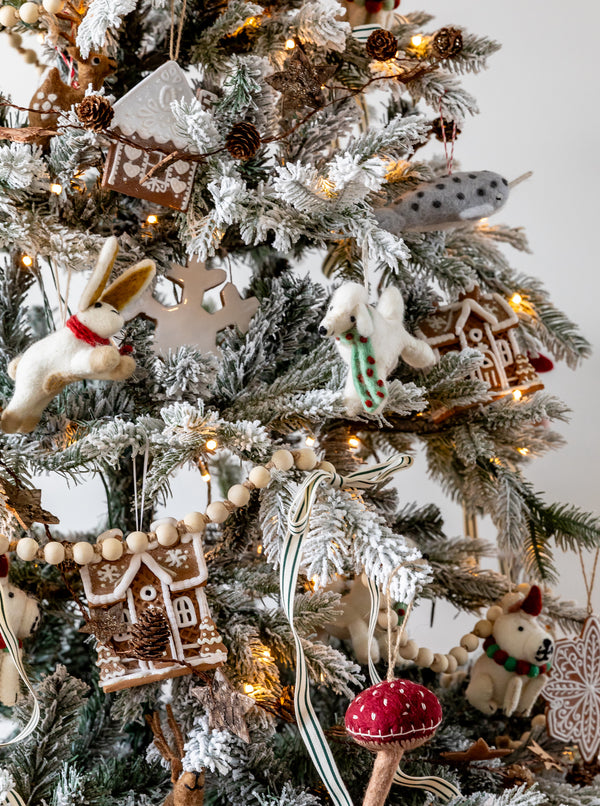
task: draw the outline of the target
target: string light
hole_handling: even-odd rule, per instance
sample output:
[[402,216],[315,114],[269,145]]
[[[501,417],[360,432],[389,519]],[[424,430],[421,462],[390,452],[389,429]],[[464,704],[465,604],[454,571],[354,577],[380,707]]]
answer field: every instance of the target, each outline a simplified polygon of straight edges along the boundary
[[145,221],[149,224],[154,224],[158,223],[158,216],[154,214],[150,214]]
[[479,225],[482,227],[486,227],[488,224],[488,218],[486,217],[479,219]]
[[255,688],[252,684],[247,683],[243,685],[243,689],[245,694],[250,695],[254,692]]
[[259,555],[262,554],[263,548],[264,547],[260,544],[258,544],[256,548],[256,552],[258,556]]
[[515,401],[519,401],[522,397],[522,391],[518,389],[515,389],[512,394],[513,398]]
[[524,456],[527,456],[529,453],[530,452],[528,448],[524,447],[522,447],[517,449],[520,454]]
[[313,447],[315,443],[315,438],[311,436],[307,436],[305,440],[305,444],[309,447]]
[[357,436],[352,436],[348,439],[348,443],[351,448],[358,448],[360,445],[360,441]]
[[22,256],[21,261],[23,265],[27,267],[31,267],[32,266],[34,261],[32,257],[26,254]]
[[518,306],[522,304],[523,299],[521,295],[519,293],[515,293],[511,298],[511,302],[514,306]]
[[56,195],[60,195],[62,192],[62,187],[63,186],[58,183],[52,183],[50,186],[50,192]]
[[205,445],[206,449],[210,451],[214,451],[217,447],[218,443],[215,439],[209,439],[206,443]]
[[411,43],[414,47],[418,47],[422,44],[423,40],[423,36],[419,34],[414,36],[411,39]]
[[285,44],[285,48],[289,50],[293,49],[294,48],[296,44],[294,39],[290,38],[286,40]]
[[211,476],[209,472],[207,471],[201,475],[202,480],[207,483],[211,480]]

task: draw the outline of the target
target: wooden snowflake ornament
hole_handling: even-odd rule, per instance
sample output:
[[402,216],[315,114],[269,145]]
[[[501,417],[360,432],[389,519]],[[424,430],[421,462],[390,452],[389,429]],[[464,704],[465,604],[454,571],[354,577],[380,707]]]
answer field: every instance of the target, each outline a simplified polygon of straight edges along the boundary
[[202,307],[204,296],[207,291],[221,285],[228,277],[223,269],[207,269],[205,263],[193,257],[187,266],[173,264],[173,270],[166,278],[182,288],[181,302],[170,306],[164,305],[148,294],[143,298],[135,309],[130,309],[133,315],[141,314],[155,322],[156,326],[154,341],[157,351],[164,355],[170,349],[175,350],[183,344],[196,346],[203,353],[221,354],[216,344],[218,334],[228,326],[237,326],[242,333],[247,332],[250,321],[259,307],[258,299],[251,297],[243,300],[233,282],[226,283],[220,291],[221,308],[212,313]]
[[600,749],[600,619],[595,614],[586,620],[581,636],[573,639],[562,639],[556,642],[553,672],[543,694],[549,705],[547,716],[549,734],[560,741],[576,743],[585,762],[590,763],[595,760]]

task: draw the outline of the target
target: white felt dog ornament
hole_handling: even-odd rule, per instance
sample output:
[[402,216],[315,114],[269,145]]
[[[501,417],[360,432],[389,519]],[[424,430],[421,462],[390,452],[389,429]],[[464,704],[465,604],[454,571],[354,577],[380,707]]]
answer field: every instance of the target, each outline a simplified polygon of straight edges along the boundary
[[542,609],[542,596],[540,588],[534,584],[527,593],[508,593],[499,604],[488,610],[487,619],[490,629],[483,646],[485,654],[479,657],[473,667],[466,697],[470,704],[485,714],[492,714],[500,707],[506,716],[516,714],[528,716],[538,696],[548,679],[554,645],[546,627],[537,619]]
[[[21,646],[21,640],[29,636],[35,629],[39,620],[39,611],[36,601],[8,581],[8,561],[6,555],[0,555],[0,583],[6,619]],[[0,635],[0,701],[3,705],[11,706],[16,703],[20,689],[18,670],[7,648],[4,640]],[[19,655],[23,650],[19,649]]]
[[154,277],[156,264],[151,260],[144,260],[131,267],[106,288],[119,248],[116,237],[110,237],[105,241],[94,270],[80,300],[78,313],[70,318],[63,327],[31,346],[8,365],[8,373],[15,382],[14,396],[3,412],[0,425],[6,433],[29,433],[36,427],[44,410],[54,397],[72,382],[85,379],[121,381],[131,377],[136,365],[129,347],[118,348],[111,338],[124,326],[124,320],[120,313],[130,302],[142,294]]
[[338,288],[333,295],[329,308],[319,327],[319,334],[324,337],[334,335],[339,352],[349,368],[345,389],[345,400],[348,416],[355,416],[362,410],[375,413],[387,399],[386,381],[401,357],[411,367],[422,368],[435,364],[435,356],[430,346],[410,334],[403,325],[404,303],[399,290],[390,286],[382,293],[376,309],[368,304],[368,291],[359,283],[346,283]]

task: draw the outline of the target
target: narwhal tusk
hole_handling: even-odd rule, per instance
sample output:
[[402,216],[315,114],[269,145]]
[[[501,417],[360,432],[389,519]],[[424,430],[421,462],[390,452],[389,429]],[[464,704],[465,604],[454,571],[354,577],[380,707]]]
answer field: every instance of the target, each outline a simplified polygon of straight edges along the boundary
[[514,187],[530,178],[533,174],[533,171],[528,171],[508,183],[508,187],[512,189]]

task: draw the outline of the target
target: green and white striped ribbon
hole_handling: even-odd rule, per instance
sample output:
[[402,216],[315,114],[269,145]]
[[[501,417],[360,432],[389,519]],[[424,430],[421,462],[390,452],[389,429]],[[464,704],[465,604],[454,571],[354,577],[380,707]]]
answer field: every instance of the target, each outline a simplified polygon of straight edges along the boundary
[[[398,767],[394,776],[394,783],[409,788],[422,789],[432,793],[443,802],[447,802],[461,795],[460,790],[454,785],[438,777],[432,776],[423,777],[409,776]],[[368,585],[371,601],[368,634],[368,663],[369,673],[372,685],[382,682],[372,658],[371,651],[377,619],[380,607],[380,590],[374,580],[368,577]]]
[[[0,747],[4,747],[19,743],[31,735],[35,730],[40,720],[40,707],[33,687],[28,677],[22,661],[19,642],[9,622],[5,598],[6,594],[4,586],[0,584],[0,635],[4,641],[7,650],[18,671],[19,675],[29,691],[33,700],[33,709],[28,722],[18,735],[6,742],[0,743]],[[3,803],[9,806],[26,806],[23,800],[17,792],[12,790],[4,794]]]
[[336,473],[318,469],[309,474],[296,495],[290,509],[287,532],[282,546],[280,569],[280,583],[282,606],[290,624],[296,649],[296,681],[294,702],[299,732],[335,806],[352,806],[352,801],[342,779],[311,702],[309,677],[302,641],[294,626],[294,602],[299,571],[302,559],[303,542],[308,530],[311,511],[321,484],[326,483],[337,488],[347,487],[359,489],[367,489],[388,479],[392,474],[411,465],[413,461],[412,457],[403,455],[373,466],[362,467],[344,477]]

